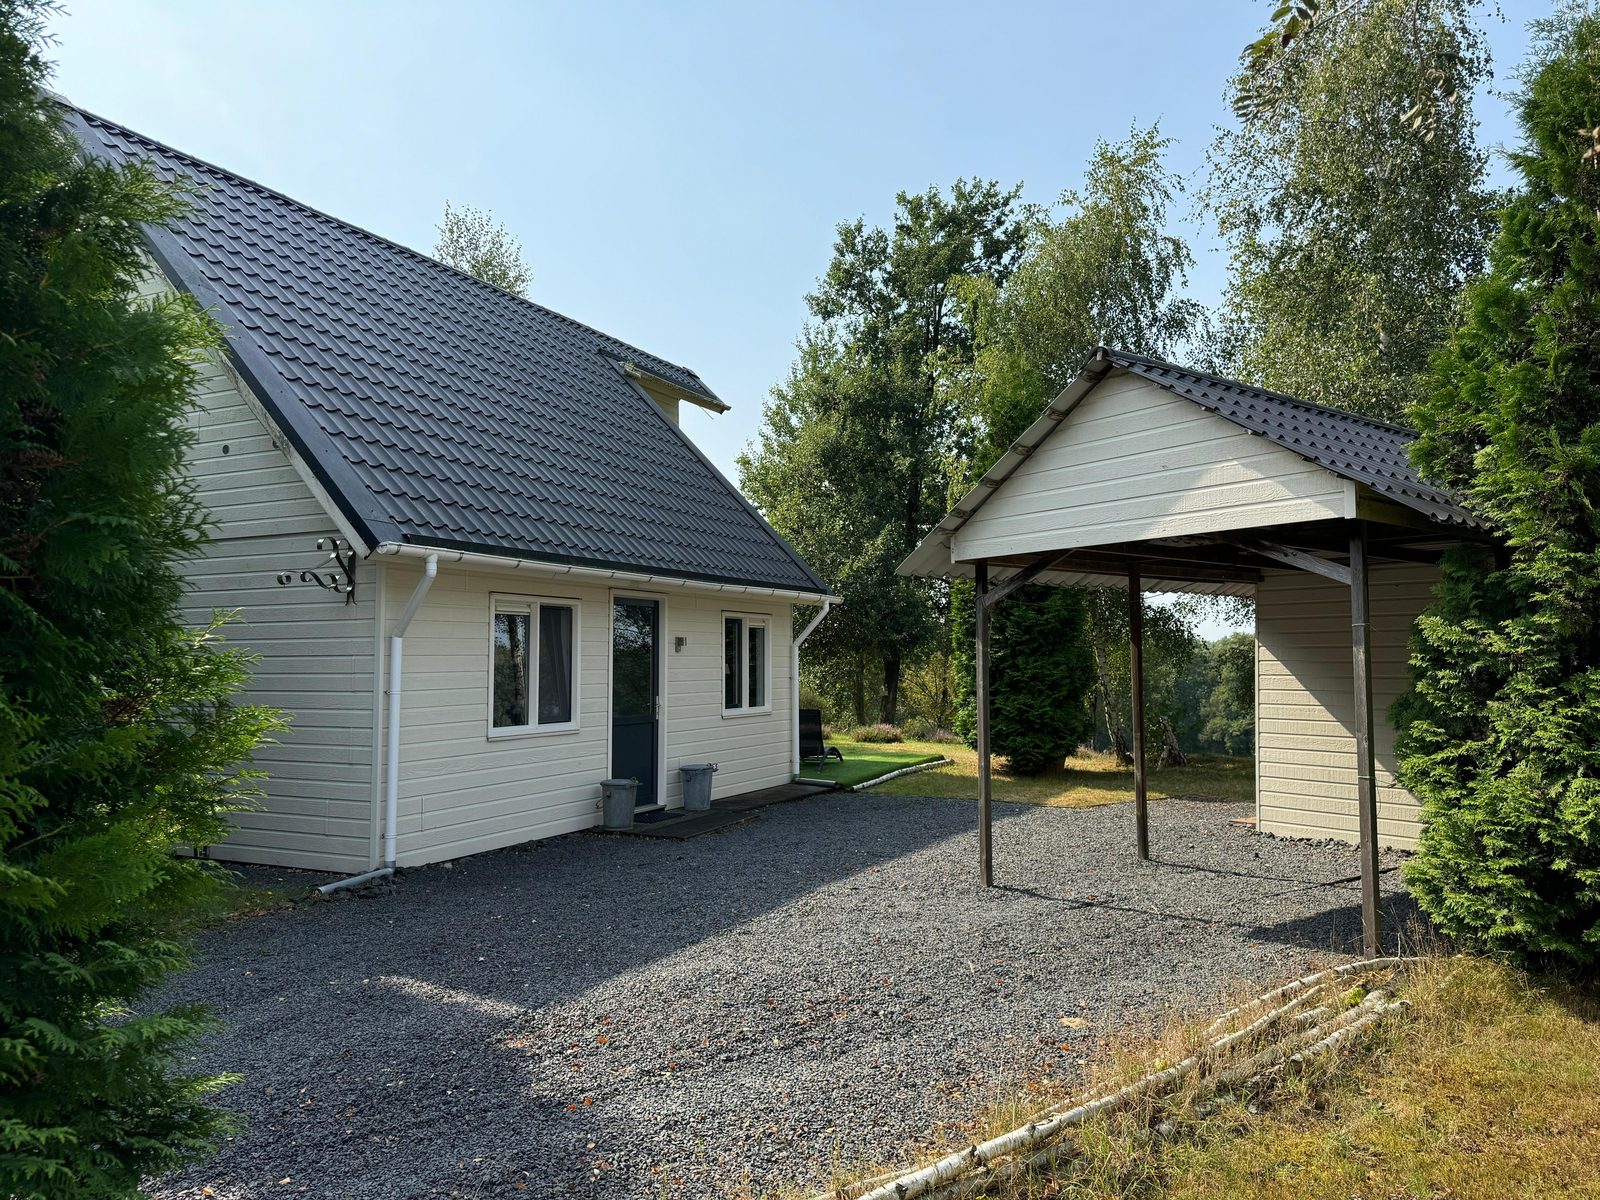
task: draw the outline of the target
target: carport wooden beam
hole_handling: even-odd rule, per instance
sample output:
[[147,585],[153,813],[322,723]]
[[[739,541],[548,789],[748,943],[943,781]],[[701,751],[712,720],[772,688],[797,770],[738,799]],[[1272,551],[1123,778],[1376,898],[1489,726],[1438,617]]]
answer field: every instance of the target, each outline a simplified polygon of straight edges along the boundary
[[1145,756],[1145,719],[1144,696],[1142,596],[1140,569],[1137,564],[1128,566],[1128,617],[1130,641],[1130,687],[1135,808],[1136,852],[1140,860],[1149,860],[1147,771]]
[[1374,755],[1373,691],[1370,664],[1369,583],[1366,524],[1358,520],[1352,524],[1349,545],[1349,580],[1351,604],[1351,622],[1357,798],[1364,954],[1372,958],[1380,953],[1382,931],[1378,874],[1378,838]]
[[975,609],[976,641],[975,651],[976,677],[978,798],[979,802],[979,867],[981,883],[985,887],[993,887],[991,802],[992,798],[990,717],[990,599],[988,585],[988,560],[979,560],[975,565],[976,600]]

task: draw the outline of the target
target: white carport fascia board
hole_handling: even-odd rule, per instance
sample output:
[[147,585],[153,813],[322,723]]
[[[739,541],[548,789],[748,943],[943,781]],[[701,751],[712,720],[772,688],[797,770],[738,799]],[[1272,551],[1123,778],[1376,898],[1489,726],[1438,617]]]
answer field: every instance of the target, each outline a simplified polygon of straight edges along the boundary
[[801,604],[841,603],[843,598],[829,594],[691,579],[679,577],[558,563],[540,560],[447,549],[418,544],[383,542],[376,547],[376,554],[422,559],[435,555],[440,563],[458,563],[490,569],[523,571],[536,574],[621,584],[631,587],[672,588],[781,600]]
[[1040,443],[1114,370],[1114,363],[1101,347],[1089,362],[1044,410],[1041,414],[930,532],[913,552],[896,569],[897,575],[951,576],[950,542],[952,537],[1027,460]]

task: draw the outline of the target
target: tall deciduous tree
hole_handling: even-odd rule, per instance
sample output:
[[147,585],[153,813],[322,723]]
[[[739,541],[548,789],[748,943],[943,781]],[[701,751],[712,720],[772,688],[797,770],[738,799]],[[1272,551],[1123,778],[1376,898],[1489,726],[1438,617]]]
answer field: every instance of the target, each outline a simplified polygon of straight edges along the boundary
[[[1062,194],[1059,217],[1039,213],[1030,226],[1025,257],[1004,286],[982,279],[967,285],[979,344],[966,388],[973,446],[967,482],[974,481],[1010,447],[1103,340],[1138,353],[1165,355],[1192,338],[1204,317],[1199,305],[1179,297],[1191,260],[1186,244],[1167,230],[1167,209],[1181,184],[1162,164],[1169,142],[1154,128],[1133,131],[1120,145],[1096,144],[1082,191]],[[1094,613],[1103,608],[1075,591],[1032,585],[1012,594],[996,610],[993,638],[993,745],[1015,771],[1031,772],[1058,766],[1093,728],[1089,697],[1098,677],[1089,641]],[[957,591],[952,633],[961,703],[958,729],[970,738],[973,726],[970,592]],[[1102,632],[1103,640],[1127,629],[1124,622]]]
[[1254,382],[1312,401],[1395,420],[1427,391],[1429,358],[1448,334],[1462,285],[1481,269],[1494,206],[1484,184],[1485,154],[1476,146],[1471,91],[1488,75],[1488,56],[1471,21],[1475,0],[1349,0],[1322,4],[1316,25],[1300,31],[1289,51],[1249,65],[1229,86],[1242,122],[1219,137],[1211,153],[1211,183],[1204,199],[1230,249],[1233,269],[1214,354],[1225,368]]
[[961,296],[972,279],[1004,283],[1016,261],[1024,234],[1014,190],[971,179],[948,189],[899,194],[892,228],[869,227],[862,219],[839,225],[829,268],[807,301],[814,322],[801,338],[799,359],[787,382],[774,389],[756,445],[740,458],[741,485],[781,531],[815,564],[846,599],[838,620],[816,648],[856,663],[882,663],[881,716],[896,720],[901,673],[907,657],[929,634],[928,586],[895,576],[893,571],[944,511],[954,459],[959,410],[951,376],[966,369],[973,352],[973,334]]
[[1524,145],[1511,157],[1522,185],[1502,214],[1488,274],[1469,288],[1465,318],[1438,361],[1431,395],[1412,411],[1422,435],[1414,453],[1421,472],[1457,491],[1505,537],[1510,550],[1503,558],[1463,550],[1448,562],[1436,603],[1420,621],[1413,645],[1413,692],[1398,705],[1400,778],[1422,801],[1425,829],[1407,877],[1422,906],[1444,931],[1502,952],[1600,962],[1600,148],[1600,18],[1591,13],[1540,25],[1542,43],[1518,105]]
[[244,802],[250,777],[235,766],[278,722],[273,713],[232,704],[247,662],[218,646],[215,630],[185,631],[176,614],[184,588],[173,564],[203,540],[204,517],[182,472],[196,358],[215,342],[215,329],[192,305],[176,298],[142,304],[142,225],[171,221],[184,201],[146,169],[81,162],[54,106],[40,96],[46,73],[36,50],[45,6],[28,0],[0,0],[0,1194],[79,1200],[136,1195],[141,1178],[207,1153],[225,1123],[207,1099],[221,1081],[189,1070],[179,1055],[204,1026],[199,1012],[141,1007],[142,993],[186,962],[185,947],[168,932],[173,907],[191,903],[213,881],[203,862],[173,858],[174,845],[208,845],[224,836],[223,810]]
[[453,207],[447,200],[433,256],[439,261],[516,295],[525,297],[533,273],[523,260],[521,245],[502,223],[495,221],[491,214],[469,206]]

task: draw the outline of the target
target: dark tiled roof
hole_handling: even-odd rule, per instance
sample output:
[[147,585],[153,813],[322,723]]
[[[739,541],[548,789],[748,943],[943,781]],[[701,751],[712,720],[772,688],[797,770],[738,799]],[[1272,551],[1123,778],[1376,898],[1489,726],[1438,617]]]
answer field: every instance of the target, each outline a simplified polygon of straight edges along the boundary
[[1157,360],[1107,348],[1111,362],[1205,408],[1252,433],[1257,434],[1342,477],[1362,484],[1441,523],[1483,528],[1481,522],[1461,506],[1452,495],[1423,481],[1409,460],[1409,448],[1418,436],[1411,430]]
[[805,592],[826,591],[818,578],[627,375],[626,363],[697,396],[717,400],[696,374],[93,115],[69,108],[68,121],[90,155],[113,162],[147,160],[165,177],[186,177],[199,186],[195,211],[174,229],[152,231],[151,248],[171,280],[214,311],[227,330],[233,359],[368,545],[403,542]]

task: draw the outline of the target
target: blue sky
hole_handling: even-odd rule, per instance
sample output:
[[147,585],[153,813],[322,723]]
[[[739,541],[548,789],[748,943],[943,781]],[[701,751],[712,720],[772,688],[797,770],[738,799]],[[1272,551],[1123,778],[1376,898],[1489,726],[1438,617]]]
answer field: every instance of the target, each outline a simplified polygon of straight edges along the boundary
[[[785,376],[805,313],[803,298],[826,265],[837,221],[889,219],[895,193],[972,175],[1025,184],[1025,197],[1045,203],[1076,183],[1094,142],[1157,120],[1177,142],[1170,161],[1196,185],[1215,126],[1229,119],[1221,92],[1239,51],[1272,8],[1270,0],[1123,4],[933,3],[415,3],[70,0],[55,23],[56,87],[80,105],[387,237],[428,252],[445,200],[489,209],[522,240],[537,301],[696,370],[734,409],[723,416],[689,411],[685,427],[725,472],[756,431],[767,390]],[[1485,19],[1499,83],[1506,84],[1526,45],[1525,22],[1549,6],[1509,0]],[[1206,227],[1192,226],[1194,296],[1209,303],[1221,291],[1226,265]],[[1513,130],[1499,99],[1479,98],[1484,141],[1505,143]]]

